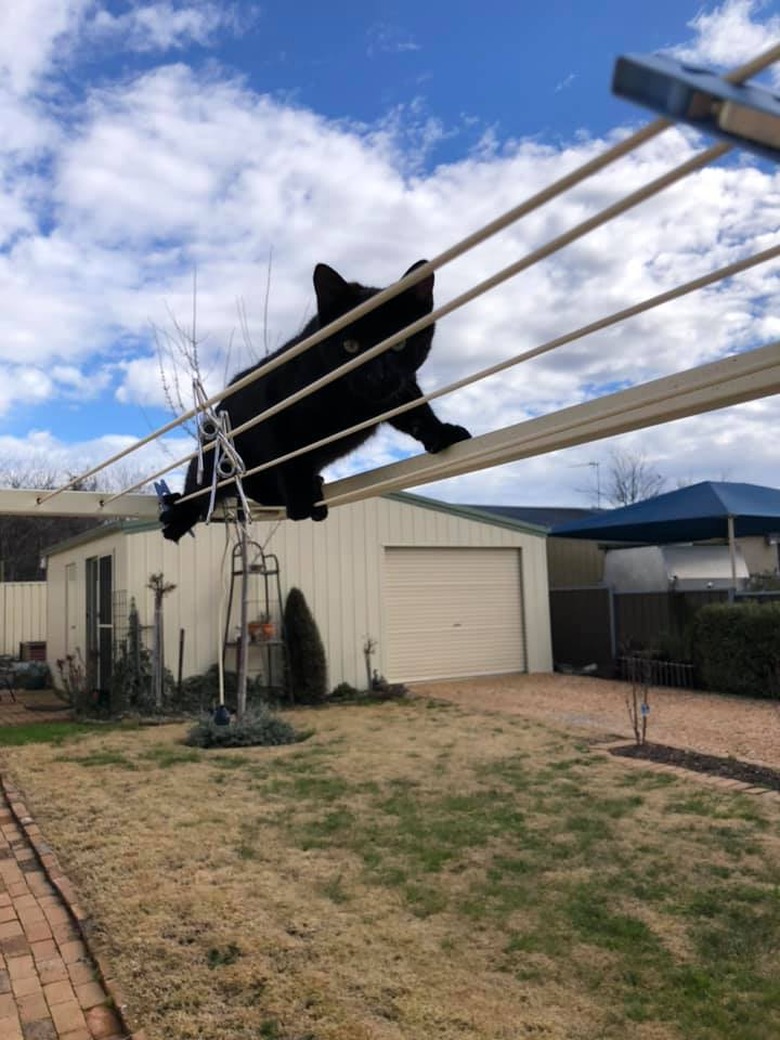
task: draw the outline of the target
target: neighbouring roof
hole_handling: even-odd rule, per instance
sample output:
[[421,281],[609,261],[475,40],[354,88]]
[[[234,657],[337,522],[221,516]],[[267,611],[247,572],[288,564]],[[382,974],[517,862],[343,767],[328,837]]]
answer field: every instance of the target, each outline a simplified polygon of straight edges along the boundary
[[[484,510],[480,507],[454,505],[418,495],[405,492],[394,492],[380,497],[409,505],[445,513],[465,519],[522,532],[539,537],[546,537],[547,533],[546,527],[523,519]],[[53,545],[46,549],[44,554],[48,557],[120,532],[127,535],[160,529],[159,522],[147,520],[120,519],[111,521]]]
[[656,544],[702,541],[728,537],[728,517],[733,517],[735,537],[762,536],[780,531],[780,490],[753,484],[709,481],[699,483],[634,504],[554,527],[550,533],[555,536],[613,542]]
[[592,509],[572,507],[541,506],[496,505],[469,505],[462,508],[499,515],[523,523],[527,523],[548,528],[580,519],[584,517],[594,515],[597,511]]

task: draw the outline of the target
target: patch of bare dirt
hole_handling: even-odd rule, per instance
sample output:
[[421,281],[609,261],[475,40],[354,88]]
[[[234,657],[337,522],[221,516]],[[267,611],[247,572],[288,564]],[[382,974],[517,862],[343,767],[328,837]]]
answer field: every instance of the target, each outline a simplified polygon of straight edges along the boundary
[[[593,678],[555,674],[518,674],[455,681],[413,684],[413,693],[453,702],[471,710],[517,715],[543,722],[582,729],[604,737],[633,737],[625,700],[630,684]],[[722,757],[730,756],[756,764],[780,769],[780,706],[777,702],[686,690],[651,688],[649,693],[650,713],[647,736],[654,743]]]

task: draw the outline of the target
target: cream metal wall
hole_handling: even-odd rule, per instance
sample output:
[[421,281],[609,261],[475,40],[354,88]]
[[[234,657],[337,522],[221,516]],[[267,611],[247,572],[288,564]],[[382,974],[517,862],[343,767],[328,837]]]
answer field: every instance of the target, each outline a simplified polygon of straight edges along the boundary
[[[550,671],[552,666],[545,537],[499,524],[484,522],[421,505],[418,498],[400,496],[369,500],[334,509],[325,523],[260,522],[253,524],[253,537],[279,556],[283,596],[291,586],[301,587],[318,623],[328,656],[330,682],[364,683],[363,641],[368,634],[379,642],[372,665],[385,674],[387,643],[383,608],[384,552],[387,546],[515,547],[522,550],[522,584],[528,671]],[[198,526],[195,538],[185,537],[177,547],[163,539],[158,529],[119,532],[49,557],[51,643],[48,657],[62,656],[66,636],[65,616],[66,565],[76,563],[76,615],[79,623],[66,634],[84,650],[85,562],[88,557],[114,552],[115,588],[135,597],[143,624],[152,620],[152,593],[145,587],[150,574],[160,572],[178,587],[164,602],[166,664],[175,671],[180,627],[185,630],[184,675],[202,672],[217,659],[224,584],[225,525]]]
[[86,635],[86,559],[111,555],[113,560],[114,589],[126,588],[127,576],[126,558],[127,538],[124,531],[112,527],[106,534],[86,540],[63,551],[49,556],[47,560],[47,658],[52,675],[56,676],[56,661],[78,650],[85,657]]
[[0,653],[18,656],[20,643],[25,642],[46,640],[47,620],[47,582],[9,582],[0,584]]
[[547,554],[550,588],[560,588],[590,586],[601,583],[603,579],[604,563],[604,552],[595,541],[550,537],[547,541]]

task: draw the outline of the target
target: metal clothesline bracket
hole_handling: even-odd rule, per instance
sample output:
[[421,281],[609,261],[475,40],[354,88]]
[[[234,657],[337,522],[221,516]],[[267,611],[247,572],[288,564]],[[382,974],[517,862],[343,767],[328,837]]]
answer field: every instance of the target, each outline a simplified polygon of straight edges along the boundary
[[208,397],[200,380],[196,377],[193,381],[193,392],[197,414],[197,482],[201,484],[205,473],[203,445],[214,441],[210,494],[205,523],[211,522],[216,505],[217,489],[221,480],[232,478],[240,505],[236,521],[246,525],[251,521],[251,514],[242,479],[247,470],[233,442],[229,413],[224,409],[217,411],[207,404]]

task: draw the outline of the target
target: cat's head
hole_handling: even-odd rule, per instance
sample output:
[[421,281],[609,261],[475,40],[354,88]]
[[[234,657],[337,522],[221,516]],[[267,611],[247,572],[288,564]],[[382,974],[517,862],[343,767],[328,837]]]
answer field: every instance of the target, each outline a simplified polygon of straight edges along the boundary
[[[328,367],[335,368],[430,313],[433,308],[434,275],[432,273],[413,286],[330,337],[323,344],[328,354]],[[351,390],[360,396],[389,401],[400,392],[428,356],[435,326],[431,325],[405,339],[345,377]],[[379,289],[347,281],[328,265],[318,264],[314,272],[314,285],[317,301],[320,327],[340,317],[377,293]],[[404,277],[427,262],[422,259],[410,267]]]

